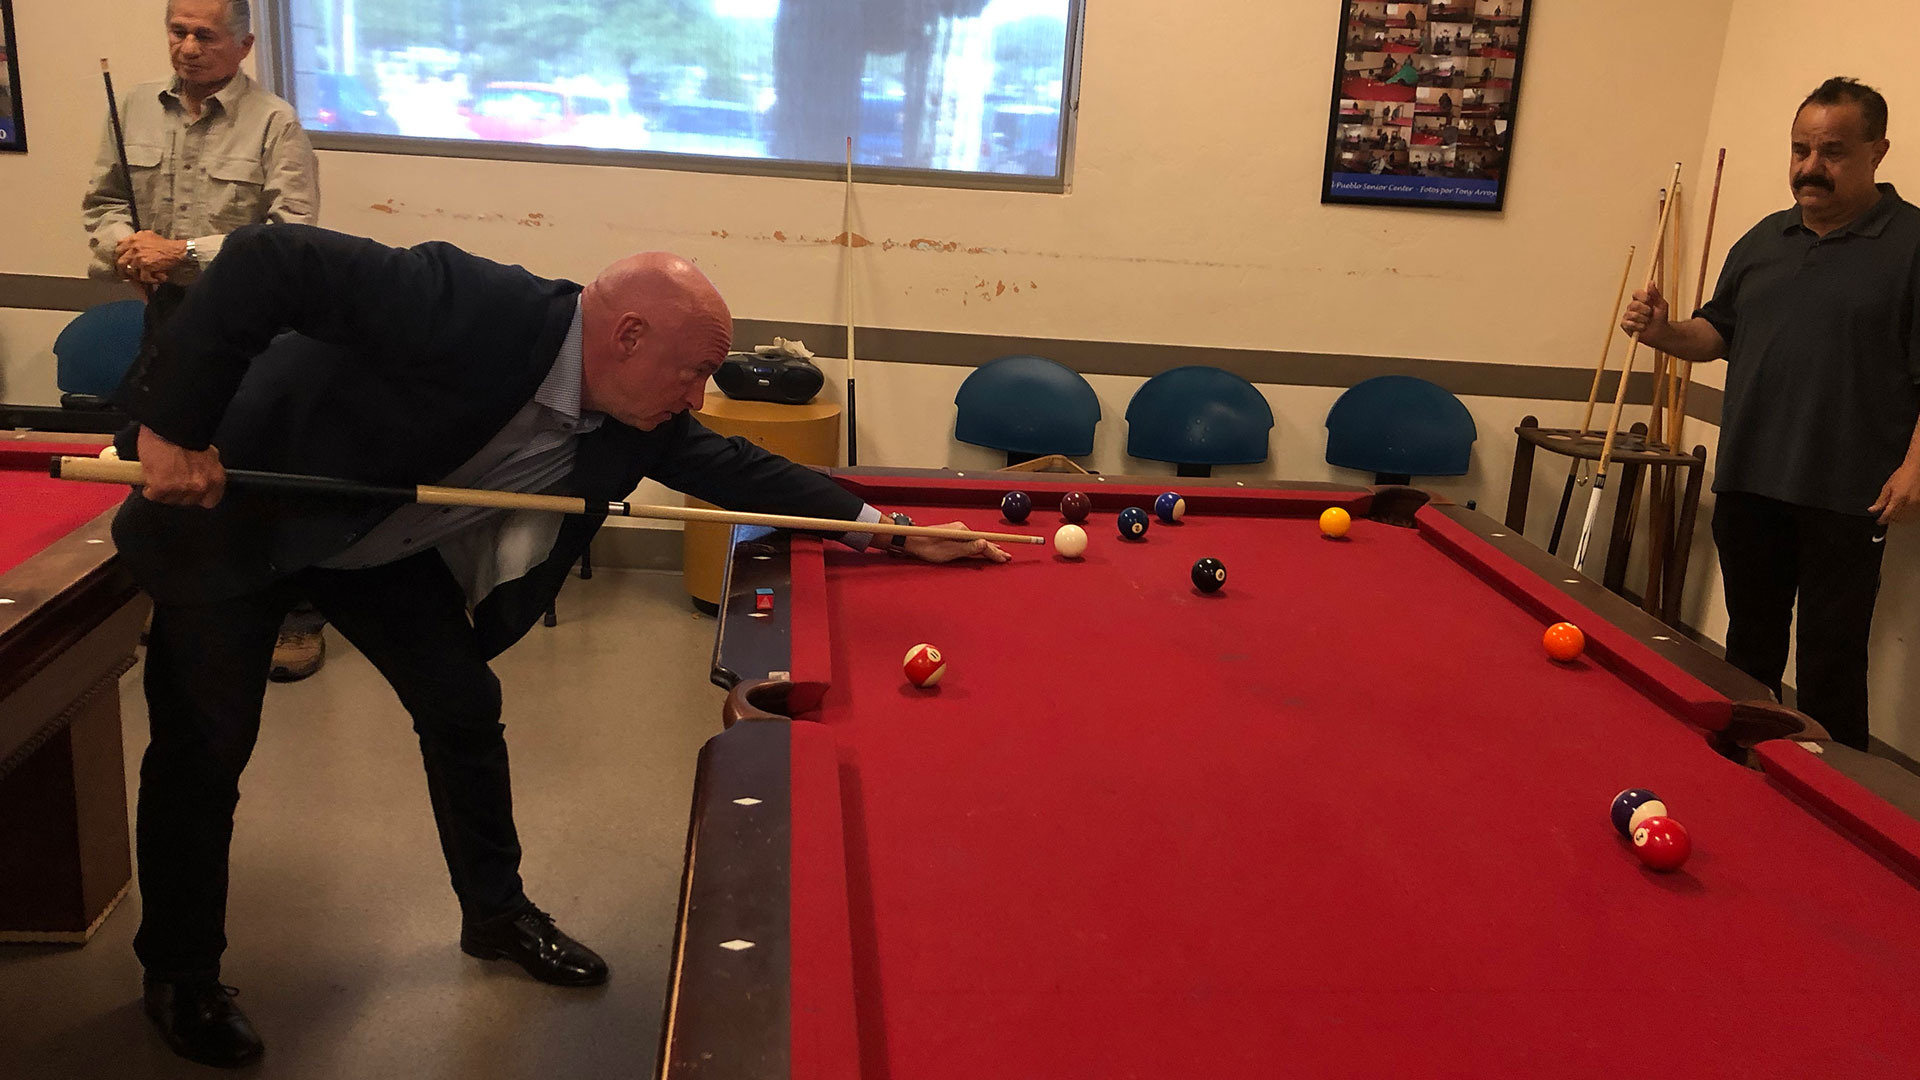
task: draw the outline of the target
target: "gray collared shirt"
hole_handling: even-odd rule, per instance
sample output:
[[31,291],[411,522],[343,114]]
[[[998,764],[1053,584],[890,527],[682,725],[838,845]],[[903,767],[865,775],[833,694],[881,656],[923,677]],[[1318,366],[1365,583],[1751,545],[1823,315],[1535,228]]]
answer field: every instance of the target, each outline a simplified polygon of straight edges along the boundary
[[[532,397],[480,451],[441,481],[441,485],[529,493],[551,492],[559,488],[572,472],[579,437],[598,428],[605,420],[604,414],[582,410],[583,323],[577,303],[573,321],[547,376]],[[440,545],[445,539],[486,526],[497,526],[508,513],[484,508],[413,505],[395,511],[342,553],[320,565],[342,570],[382,565]],[[557,530],[557,517],[547,514]]]
[[1794,504],[1863,516],[1904,456],[1920,413],[1920,209],[1902,199],[1891,184],[1882,183],[1880,200],[1853,222],[1820,238],[1805,226],[1797,207],[1765,217],[1730,249],[1713,298],[1699,312],[1727,341],[1727,372],[1715,490],[1757,494]]
[[[112,259],[118,242],[134,233],[128,206],[130,196],[138,210],[141,228],[175,240],[192,239],[202,264],[217,256],[225,235],[245,225],[267,223],[317,224],[319,207],[318,166],[312,146],[292,106],[240,73],[204,102],[199,117],[190,116],[181,100],[179,79],[138,85],[119,104],[132,187],[121,173],[110,121],[104,123],[101,144],[81,209],[92,250],[89,277],[113,279]],[[185,262],[169,276],[183,285],[196,277],[200,268]]]

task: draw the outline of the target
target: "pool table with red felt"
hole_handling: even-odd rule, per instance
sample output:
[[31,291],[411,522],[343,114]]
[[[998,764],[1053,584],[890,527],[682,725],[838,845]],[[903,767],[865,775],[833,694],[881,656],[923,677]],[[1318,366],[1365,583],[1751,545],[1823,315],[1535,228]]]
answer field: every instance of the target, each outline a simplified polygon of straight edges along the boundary
[[[1753,682],[1478,514],[1405,489],[1266,488],[1182,479],[1186,520],[1122,541],[1116,511],[1151,502],[1167,481],[1026,474],[859,474],[835,475],[881,510],[1050,536],[1070,486],[1093,496],[1087,557],[1071,562],[1046,547],[1012,547],[1012,564],[921,565],[802,536],[737,536],[714,662],[732,723],[701,752],[660,1068],[670,1077],[1047,1078],[1300,1076],[1322,1078],[1904,1077],[1920,1068],[1920,826],[1789,739],[1801,722]],[[1670,875],[1645,869],[1608,821],[1611,798],[1626,787],[1653,788],[1693,835],[1692,860]],[[950,667],[935,690],[914,689],[902,676],[903,654],[923,640],[941,647]],[[1542,629],[1563,618],[1585,629],[1586,654],[1565,665],[1543,655]],[[1230,576],[1217,594],[1195,590],[1188,569],[1201,556],[1222,558]],[[1000,521],[999,496],[1018,486],[1036,506],[1025,527]],[[1355,518],[1345,540],[1323,539],[1316,516],[1338,504]]]
[[130,577],[119,564],[108,532],[113,509],[126,495],[126,488],[53,480],[47,470],[55,455],[94,456],[105,442],[0,438],[0,941],[85,941],[124,893],[131,877],[119,704],[119,677],[131,665],[146,607]]

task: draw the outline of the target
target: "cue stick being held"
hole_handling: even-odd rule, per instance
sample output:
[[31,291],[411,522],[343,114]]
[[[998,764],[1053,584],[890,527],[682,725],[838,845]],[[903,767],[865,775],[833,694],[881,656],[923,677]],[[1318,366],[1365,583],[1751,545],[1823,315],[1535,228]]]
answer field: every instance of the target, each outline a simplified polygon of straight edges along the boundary
[[[1579,433],[1583,437],[1590,433],[1599,390],[1606,371],[1614,329],[1620,318],[1619,310],[1626,296],[1625,290],[1631,274],[1636,248],[1630,245],[1620,279],[1603,343],[1603,350],[1591,384]],[[1549,553],[1557,554],[1573,492],[1577,482],[1583,482],[1584,457],[1572,456],[1562,496],[1555,517],[1548,546]]]
[[[125,144],[124,132],[111,77],[108,58],[101,58],[100,65],[109,113],[110,124],[121,172],[121,177],[127,187],[127,203],[131,226],[136,234],[142,231],[137,204],[137,197],[132,180]],[[152,290],[147,283],[135,280],[134,284],[151,300]]]
[[843,285],[845,297],[846,362],[847,366],[846,400],[847,462],[850,468],[858,464],[857,406],[855,360],[855,279],[853,263],[854,241],[853,198],[853,139],[848,135],[846,142],[845,184],[843,198],[843,235],[846,248],[843,265]]
[[[599,503],[577,497],[427,485],[409,486],[373,484],[335,478],[246,470],[224,470],[228,489],[281,494],[305,494],[394,503],[468,507],[759,526],[814,532],[915,536],[947,540],[1018,544],[1046,544],[1045,536],[980,531],[942,526],[899,525],[890,521],[870,522],[617,502]],[[53,459],[49,474],[58,479],[140,486],[145,480],[140,462],[86,457],[60,457]]]
[[[1694,307],[1697,311],[1704,303],[1704,293],[1727,149],[1723,147],[1719,151],[1702,248],[1694,298]],[[1673,412],[1671,445],[1677,453],[1683,449],[1686,420],[1685,404],[1693,365],[1691,360],[1682,359],[1678,389]]]
[[[1573,565],[1576,572],[1582,569],[1591,544],[1591,537],[1616,442],[1626,393],[1641,340],[1641,332],[1630,335],[1630,342],[1611,412],[1607,433],[1598,462]],[[1661,257],[1671,211],[1676,200],[1668,199],[1663,207],[1650,244],[1649,282],[1656,275]],[[1672,191],[1679,181],[1682,165],[1676,161],[1668,190]]]

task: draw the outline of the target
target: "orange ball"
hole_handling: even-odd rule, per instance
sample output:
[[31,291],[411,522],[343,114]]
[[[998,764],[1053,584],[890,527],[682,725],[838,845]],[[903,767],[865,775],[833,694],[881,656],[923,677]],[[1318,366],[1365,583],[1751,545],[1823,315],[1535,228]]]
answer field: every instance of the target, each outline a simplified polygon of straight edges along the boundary
[[1561,622],[1551,626],[1544,632],[1543,643],[1546,651],[1551,658],[1562,662],[1570,662],[1578,658],[1584,650],[1585,640],[1583,632],[1571,623]]
[[1324,536],[1333,539],[1343,538],[1347,535],[1351,522],[1351,516],[1344,508],[1332,507],[1323,511],[1319,518],[1319,525]]

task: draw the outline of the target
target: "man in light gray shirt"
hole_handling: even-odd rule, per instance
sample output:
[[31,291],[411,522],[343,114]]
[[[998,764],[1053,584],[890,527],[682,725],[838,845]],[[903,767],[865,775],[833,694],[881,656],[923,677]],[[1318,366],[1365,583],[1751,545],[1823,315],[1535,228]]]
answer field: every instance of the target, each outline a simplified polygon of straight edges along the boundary
[[[292,105],[256,85],[239,67],[253,48],[249,0],[169,0],[166,22],[174,79],[136,86],[119,104],[128,166],[123,172],[108,120],[82,209],[92,251],[89,276],[128,281],[146,288],[189,285],[217,255],[227,234],[243,226],[268,223],[316,224],[319,206],[317,159]],[[289,615],[276,646],[271,672],[277,681],[294,681],[316,672],[324,661],[323,619],[305,606]],[[141,230],[133,228],[136,208]]]
[[[318,160],[292,106],[256,85],[239,67],[253,47],[249,0],[171,0],[166,11],[169,46],[175,77],[169,82],[137,85],[120,104],[131,184],[121,169],[108,123],[82,207],[93,254],[89,275],[152,285],[165,281],[188,285],[217,254],[226,234],[247,224],[318,222]],[[135,232],[130,206],[137,206],[142,230]]]

